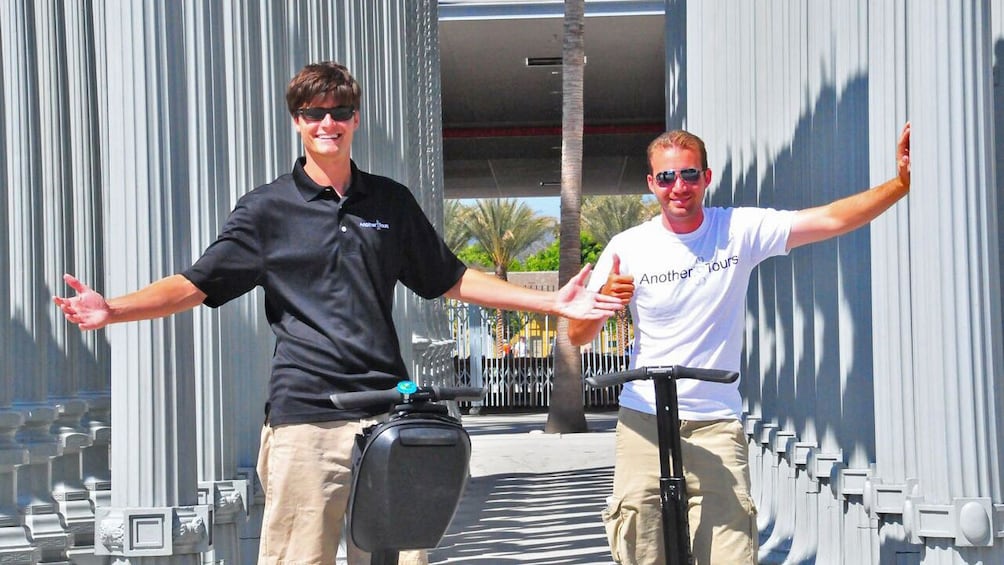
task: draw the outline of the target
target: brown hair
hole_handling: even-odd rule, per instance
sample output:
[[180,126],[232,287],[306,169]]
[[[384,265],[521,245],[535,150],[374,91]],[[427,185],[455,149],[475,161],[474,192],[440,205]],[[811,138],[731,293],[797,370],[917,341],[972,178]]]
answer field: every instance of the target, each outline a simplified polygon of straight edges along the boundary
[[337,105],[351,106],[358,109],[361,97],[361,89],[358,83],[345,66],[333,61],[325,61],[304,66],[291,80],[287,88],[286,101],[291,116],[296,117],[296,111],[316,99],[329,96],[334,96]]
[[[701,163],[702,169],[708,169],[707,153],[705,145],[701,138],[693,134],[683,130],[674,130],[663,133],[649,144],[647,151],[647,155],[650,169],[653,156],[657,151],[665,150],[673,147],[697,151],[701,158]],[[650,170],[650,173],[655,173]]]

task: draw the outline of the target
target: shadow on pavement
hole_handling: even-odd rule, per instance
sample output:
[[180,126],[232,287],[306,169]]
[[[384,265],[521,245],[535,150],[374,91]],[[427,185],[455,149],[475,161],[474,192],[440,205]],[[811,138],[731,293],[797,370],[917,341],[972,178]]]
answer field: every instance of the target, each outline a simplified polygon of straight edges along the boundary
[[577,564],[599,565],[612,563],[600,515],[612,487],[613,467],[596,468],[537,474],[525,473],[481,476],[470,479],[456,515],[438,549],[430,551],[430,563],[468,563],[497,564],[532,563],[540,565]]

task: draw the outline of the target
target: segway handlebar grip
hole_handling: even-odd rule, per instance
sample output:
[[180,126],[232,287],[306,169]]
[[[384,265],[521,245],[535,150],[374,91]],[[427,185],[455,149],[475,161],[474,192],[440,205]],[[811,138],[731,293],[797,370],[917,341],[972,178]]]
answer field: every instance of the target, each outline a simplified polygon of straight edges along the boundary
[[331,394],[329,397],[336,408],[343,410],[347,410],[367,408],[378,406],[389,406],[401,400],[402,394],[395,389],[386,389],[388,390],[370,391],[361,391]]
[[596,388],[601,388],[619,385],[629,381],[649,378],[648,368],[643,367],[634,369],[603,374],[590,376],[585,379],[590,386]]
[[739,372],[714,369],[706,369],[681,366],[674,366],[674,377],[678,379],[685,378],[726,384],[735,382],[739,377]]
[[459,401],[477,401],[482,399],[486,393],[486,389],[475,387],[463,387],[441,386],[435,385],[431,387],[434,399],[444,401],[454,400]]

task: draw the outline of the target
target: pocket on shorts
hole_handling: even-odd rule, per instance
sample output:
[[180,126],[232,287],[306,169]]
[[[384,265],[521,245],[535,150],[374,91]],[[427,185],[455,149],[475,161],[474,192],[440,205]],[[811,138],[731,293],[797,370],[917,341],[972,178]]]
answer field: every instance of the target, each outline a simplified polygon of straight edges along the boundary
[[750,496],[746,495],[742,504],[749,516],[750,554],[750,563],[756,563],[756,559],[759,549],[759,534],[757,522],[758,511],[754,502]]
[[750,495],[746,494],[743,498],[742,503],[744,509],[754,520],[757,516],[758,512],[754,501]]
[[623,498],[607,497],[607,505],[601,514],[613,560],[617,563],[629,562],[637,536],[637,523],[638,515],[637,510],[624,506]]

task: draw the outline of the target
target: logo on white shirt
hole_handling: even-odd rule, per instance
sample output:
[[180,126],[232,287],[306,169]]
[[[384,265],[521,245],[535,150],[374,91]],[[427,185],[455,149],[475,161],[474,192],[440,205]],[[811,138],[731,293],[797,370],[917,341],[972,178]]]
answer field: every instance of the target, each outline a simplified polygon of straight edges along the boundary
[[644,273],[640,276],[638,283],[641,285],[670,283],[679,281],[702,275],[705,277],[711,274],[731,268],[739,263],[739,257],[735,255],[720,259],[716,259],[712,261],[704,261],[701,257],[696,265],[680,270],[670,269],[664,272]]

